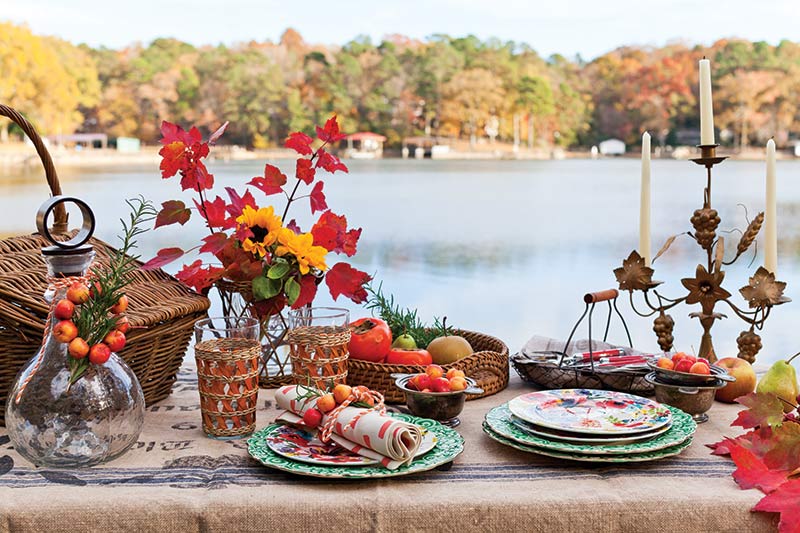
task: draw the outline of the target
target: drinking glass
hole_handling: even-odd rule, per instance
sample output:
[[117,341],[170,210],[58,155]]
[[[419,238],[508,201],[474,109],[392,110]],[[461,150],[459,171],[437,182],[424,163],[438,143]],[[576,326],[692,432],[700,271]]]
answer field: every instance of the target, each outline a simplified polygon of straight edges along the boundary
[[349,313],[346,309],[327,307],[311,307],[290,311],[289,316],[290,331],[287,336],[287,342],[290,347],[290,356],[295,384],[310,385],[323,389],[345,382],[347,375],[347,363],[349,355],[348,345],[350,340]]

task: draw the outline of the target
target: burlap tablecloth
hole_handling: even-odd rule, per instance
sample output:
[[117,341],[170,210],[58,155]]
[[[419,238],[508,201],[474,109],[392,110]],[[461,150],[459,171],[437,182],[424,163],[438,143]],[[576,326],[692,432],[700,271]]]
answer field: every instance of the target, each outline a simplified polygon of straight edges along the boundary
[[[756,490],[739,490],[731,477],[733,466],[729,459],[711,456],[704,444],[738,432],[729,426],[738,407],[716,404],[710,412],[711,421],[700,426],[693,445],[678,457],[637,465],[599,465],[563,462],[517,451],[489,440],[481,431],[481,419],[489,409],[531,388],[513,375],[510,387],[497,395],[467,403],[458,430],[466,440],[465,451],[448,471],[436,470],[419,475],[375,481],[334,481],[297,477],[266,468],[248,457],[244,440],[223,442],[207,439],[201,431],[197,389],[193,365],[188,359],[170,398],[148,408],[144,429],[136,447],[123,457],[104,466],[81,470],[38,470],[15,454],[3,432],[0,437],[0,531],[78,531],[82,530],[207,532],[212,531],[575,531],[773,531],[777,523],[773,515],[749,511],[762,495]],[[259,398],[258,427],[262,427],[274,418],[273,391],[261,390]]]

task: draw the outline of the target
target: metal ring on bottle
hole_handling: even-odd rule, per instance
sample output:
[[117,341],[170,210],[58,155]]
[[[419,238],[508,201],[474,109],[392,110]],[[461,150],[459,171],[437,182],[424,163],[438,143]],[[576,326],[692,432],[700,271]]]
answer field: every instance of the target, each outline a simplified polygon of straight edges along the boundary
[[[64,249],[74,249],[79,247],[88,241],[94,233],[95,227],[95,217],[93,212],[87,203],[77,198],[65,196],[55,196],[50,198],[40,206],[36,216],[36,223],[38,232],[57,247]],[[50,215],[55,207],[63,203],[72,203],[79,207],[82,215],[82,222],[79,232],[71,239],[67,241],[57,241],[51,234],[47,222]]]

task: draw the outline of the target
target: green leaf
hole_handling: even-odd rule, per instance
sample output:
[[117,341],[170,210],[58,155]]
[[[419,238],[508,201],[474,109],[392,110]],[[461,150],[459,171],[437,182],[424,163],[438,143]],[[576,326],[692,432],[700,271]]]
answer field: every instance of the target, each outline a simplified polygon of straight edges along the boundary
[[286,280],[285,286],[285,290],[288,302],[291,305],[293,305],[299,296],[301,291],[301,285],[297,282],[295,278],[290,278]]
[[282,287],[282,280],[269,279],[264,277],[258,277],[253,279],[252,283],[252,287],[254,298],[258,301],[271,298],[279,293]]
[[272,265],[268,271],[267,277],[274,280],[278,280],[284,277],[290,270],[290,266],[286,263],[277,263]]

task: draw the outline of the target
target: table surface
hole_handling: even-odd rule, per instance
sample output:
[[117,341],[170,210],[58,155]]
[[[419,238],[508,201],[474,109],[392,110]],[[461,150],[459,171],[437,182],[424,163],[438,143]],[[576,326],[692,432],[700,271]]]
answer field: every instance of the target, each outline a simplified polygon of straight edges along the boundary
[[[775,531],[777,515],[749,512],[763,494],[755,490],[740,490],[731,477],[734,466],[730,459],[710,455],[707,444],[740,432],[730,426],[739,406],[715,403],[707,423],[700,425],[692,445],[679,456],[642,464],[598,464],[566,462],[517,451],[490,440],[480,429],[486,411],[532,388],[513,374],[509,388],[494,396],[467,402],[458,431],[466,439],[465,449],[449,470],[381,480],[345,481],[297,477],[267,468],[248,457],[245,440],[219,441],[206,438],[202,432],[194,367],[187,361],[169,398],[147,408],[144,428],[136,446],[123,457],[98,468],[75,470],[35,469],[13,451],[4,432],[0,436],[0,531],[49,530],[182,531],[345,531],[427,530],[432,531]],[[260,390],[257,424],[261,428],[276,417],[272,390]]]

